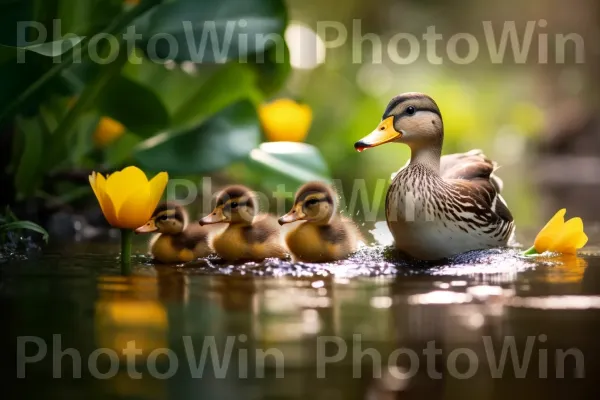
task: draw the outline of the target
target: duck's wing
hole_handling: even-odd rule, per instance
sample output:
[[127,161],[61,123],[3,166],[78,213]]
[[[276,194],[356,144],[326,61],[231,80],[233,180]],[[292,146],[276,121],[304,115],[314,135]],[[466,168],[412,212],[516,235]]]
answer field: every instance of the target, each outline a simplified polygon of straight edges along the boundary
[[494,173],[497,167],[496,163],[487,158],[481,150],[473,150],[467,153],[455,154],[442,157],[440,169],[442,177],[452,188],[455,193],[453,197],[461,202],[460,207],[470,214],[476,215],[482,222],[494,224],[498,221],[501,225],[512,226],[513,217],[500,193],[502,182]]
[[477,181],[482,180],[489,181],[494,187],[496,192],[500,193],[503,187],[503,183],[501,179],[493,173],[498,167],[496,163],[485,156],[485,155],[480,149],[475,149],[465,153],[459,153],[442,156],[440,162],[440,175],[445,179],[454,179],[473,180]]

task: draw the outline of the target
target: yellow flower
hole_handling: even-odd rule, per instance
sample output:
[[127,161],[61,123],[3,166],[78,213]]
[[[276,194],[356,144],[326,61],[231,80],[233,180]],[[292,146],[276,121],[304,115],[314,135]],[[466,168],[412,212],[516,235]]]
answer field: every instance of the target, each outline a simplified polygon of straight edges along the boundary
[[581,217],[573,218],[565,222],[564,217],[566,213],[566,209],[560,209],[538,234],[535,240],[533,248],[537,254],[543,253],[547,251],[566,254],[576,254],[577,250],[583,247],[587,243],[588,238],[584,232]]
[[156,208],[168,181],[168,174],[164,172],[159,173],[150,182],[139,168],[131,166],[105,177],[101,174],[94,172],[90,175],[89,180],[105,217],[112,226],[123,229],[136,229],[147,222]]
[[298,103],[290,99],[279,99],[267,104],[261,105],[258,110],[260,120],[267,138],[270,141],[284,141],[303,142],[307,135],[312,121],[312,109],[307,105]]
[[100,148],[105,147],[120,137],[125,131],[125,127],[119,122],[111,118],[107,117],[103,117],[99,122],[95,132],[94,131],[93,140],[95,145]]

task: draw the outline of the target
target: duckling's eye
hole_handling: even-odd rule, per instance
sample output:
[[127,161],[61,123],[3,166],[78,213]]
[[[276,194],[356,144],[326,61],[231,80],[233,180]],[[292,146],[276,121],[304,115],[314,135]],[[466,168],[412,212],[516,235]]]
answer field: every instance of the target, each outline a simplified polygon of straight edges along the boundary
[[232,202],[230,205],[232,209],[236,208],[238,207],[238,203],[236,202]]
[[405,112],[409,115],[414,115],[416,111],[415,107],[411,106],[410,106],[406,108]]
[[312,198],[314,199],[310,199],[305,203],[309,206],[313,206],[316,205],[319,201],[318,199]]
[[156,220],[162,222],[167,220],[168,218],[168,216],[164,215],[162,216],[160,216],[156,218]]

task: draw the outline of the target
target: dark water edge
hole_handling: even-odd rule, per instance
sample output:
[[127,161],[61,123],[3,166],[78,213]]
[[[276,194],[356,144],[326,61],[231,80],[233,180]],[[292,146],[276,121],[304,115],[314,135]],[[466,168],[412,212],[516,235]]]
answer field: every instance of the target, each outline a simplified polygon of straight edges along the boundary
[[[42,257],[5,263],[0,268],[0,306],[2,310],[2,351],[7,380],[18,389],[5,398],[230,399],[420,399],[581,398],[596,398],[596,377],[600,374],[598,336],[600,325],[600,241],[592,241],[580,255],[525,259],[515,250],[494,250],[465,254],[439,266],[390,260],[383,247],[368,247],[346,262],[323,265],[300,265],[275,261],[231,267],[214,259],[183,266],[154,266],[146,256],[136,255],[133,276],[120,277],[116,243],[82,243],[48,249]],[[208,355],[201,375],[196,369],[203,351],[213,346],[220,362],[230,357],[227,368],[214,370],[216,363]],[[515,346],[516,357],[530,360],[522,369],[512,364],[512,354],[508,354],[505,368],[496,368],[504,346]],[[47,356],[27,364],[18,361],[36,355],[39,344],[47,346]],[[131,340],[142,354],[128,360],[122,351]],[[169,349],[170,355],[160,354],[154,349]],[[167,380],[159,376],[173,368]]]

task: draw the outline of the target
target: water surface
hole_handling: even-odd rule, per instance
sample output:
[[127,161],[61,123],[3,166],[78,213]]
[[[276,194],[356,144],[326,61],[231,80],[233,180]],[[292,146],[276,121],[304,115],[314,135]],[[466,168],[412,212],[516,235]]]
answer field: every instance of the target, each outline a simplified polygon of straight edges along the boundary
[[[137,255],[132,277],[119,274],[116,243],[85,243],[49,248],[42,257],[1,265],[0,303],[4,311],[2,344],[11,375],[26,374],[17,382],[16,398],[219,399],[439,399],[572,398],[596,398],[595,378],[600,371],[597,345],[600,329],[600,241],[592,239],[581,255],[526,259],[516,250],[493,250],[463,255],[446,264],[434,265],[401,262],[388,258],[383,247],[365,248],[347,262],[326,265],[296,264],[273,261],[234,267],[214,259],[183,266],[154,266],[146,256]],[[501,346],[513,343],[520,361],[530,360],[521,370],[509,356],[503,369],[489,361],[501,359]],[[40,342],[47,347],[47,356],[20,366],[13,361],[38,354]],[[208,355],[212,345],[219,360],[230,363],[220,371]],[[141,354],[129,359],[123,351],[131,341]],[[196,370],[204,347],[206,359],[204,369]],[[427,353],[430,345],[438,354]]]

